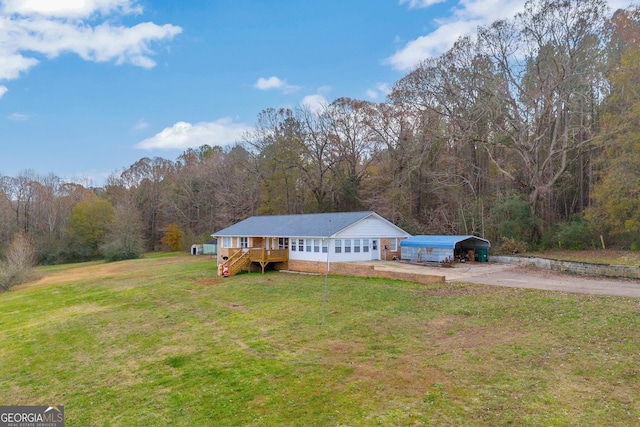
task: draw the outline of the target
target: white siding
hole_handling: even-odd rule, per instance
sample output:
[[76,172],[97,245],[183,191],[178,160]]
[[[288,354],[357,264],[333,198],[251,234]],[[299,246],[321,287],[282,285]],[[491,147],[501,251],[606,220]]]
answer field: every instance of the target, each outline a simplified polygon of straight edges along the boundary
[[[351,253],[344,253],[345,248],[343,239],[341,244],[342,252],[340,253],[335,253],[335,239],[331,239],[329,246],[329,262],[344,262],[365,261],[369,261],[372,259],[371,250],[371,242],[369,242],[369,252],[363,252],[361,247],[360,252],[354,252],[353,239],[351,242]],[[306,251],[307,245],[305,241],[304,249],[301,253],[296,245],[296,251],[289,250],[289,258],[293,260],[318,261],[327,262],[327,253],[313,251],[313,244],[311,252]],[[362,239],[360,245],[362,246]],[[296,237],[296,243],[298,240]]]
[[376,238],[405,237],[409,237],[409,235],[400,229],[391,224],[386,221],[374,216],[371,216],[339,232],[334,236],[339,239],[350,238]]
[[[372,259],[371,246],[371,238],[369,238],[369,248],[367,252],[364,252],[362,247],[363,245],[362,238],[351,239],[350,237],[346,239],[335,239],[332,241],[331,252],[331,258],[332,262],[346,262],[365,261],[369,261]],[[335,240],[341,240],[341,253],[335,253]],[[359,240],[360,248],[359,252],[355,252],[355,240]],[[346,252],[346,247],[350,247],[350,252]],[[345,243],[349,239],[349,246]]]
[[[326,262],[327,258],[327,253],[322,253],[322,239],[304,239],[303,251],[299,251],[299,238],[291,238],[290,240],[289,259],[295,260],[316,261],[322,261]],[[314,247],[314,240],[319,240],[320,245],[319,246],[320,252],[315,252]],[[308,241],[311,240],[311,252],[307,251]],[[293,243],[294,239],[296,244],[295,251],[293,251]],[[334,254],[332,253],[328,256],[330,256],[330,260],[333,260]],[[331,246],[328,250],[333,250]]]

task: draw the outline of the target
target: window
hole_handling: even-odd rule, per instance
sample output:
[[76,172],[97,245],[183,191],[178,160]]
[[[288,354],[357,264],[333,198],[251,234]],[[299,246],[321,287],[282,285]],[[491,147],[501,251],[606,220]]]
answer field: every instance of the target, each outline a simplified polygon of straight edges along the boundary
[[312,239],[306,239],[306,250],[307,252],[311,252],[312,250]]
[[319,253],[320,251],[320,240],[318,239],[314,239],[314,245],[313,249],[315,253]]
[[342,241],[340,240],[335,240],[335,253],[341,253],[342,251]]
[[362,252],[367,253],[369,252],[369,241],[368,239],[364,239],[362,242]]
[[322,244],[322,253],[328,253],[328,240],[323,239]]
[[393,252],[397,251],[397,238],[392,238],[390,241],[390,250]]
[[291,244],[291,251],[296,251],[297,245],[297,239],[292,239]]
[[278,241],[278,249],[287,249],[289,246],[289,239],[287,238],[279,238]]
[[241,248],[245,249],[249,247],[248,240],[250,239],[247,237],[241,237],[239,238],[240,244],[240,248]]
[[298,250],[301,252],[305,251],[304,250],[304,239],[298,239]]
[[223,248],[232,248],[232,237],[223,237]]
[[361,249],[360,244],[360,239],[354,239],[354,243],[353,248],[354,253],[359,253]]
[[345,239],[344,244],[344,252],[347,253],[351,253],[351,240],[349,239]]

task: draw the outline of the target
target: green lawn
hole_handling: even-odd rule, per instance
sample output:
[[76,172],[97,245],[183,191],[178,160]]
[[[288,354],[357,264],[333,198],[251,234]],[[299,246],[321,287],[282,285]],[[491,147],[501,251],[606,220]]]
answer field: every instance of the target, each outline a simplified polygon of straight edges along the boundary
[[607,250],[595,249],[593,250],[578,251],[562,250],[551,250],[543,252],[531,252],[523,255],[561,260],[582,262],[617,265],[640,265],[640,251]]
[[215,264],[207,257],[170,257],[40,270],[41,280],[0,295],[0,405],[65,405],[66,426],[411,426],[623,426],[640,425],[640,303],[637,299],[581,295],[462,284],[420,285],[390,280],[329,277],[325,325],[321,324],[325,277],[282,273],[246,274],[226,279],[217,278]]

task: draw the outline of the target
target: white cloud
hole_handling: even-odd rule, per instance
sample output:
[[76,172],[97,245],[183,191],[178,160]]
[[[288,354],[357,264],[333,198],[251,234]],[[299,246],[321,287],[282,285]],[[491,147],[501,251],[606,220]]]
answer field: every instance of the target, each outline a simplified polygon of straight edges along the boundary
[[309,95],[304,97],[301,103],[302,106],[307,108],[313,113],[317,114],[323,111],[329,104],[328,100],[321,94],[317,94],[313,95]]
[[32,117],[32,114],[22,113],[15,112],[17,113],[13,113],[8,116],[9,120],[16,121],[26,121]]
[[389,84],[385,83],[376,83],[374,87],[367,90],[366,94],[369,99],[375,100],[387,96],[391,92],[391,88]]
[[[73,53],[88,61],[99,62],[113,61],[118,64],[127,63],[145,68],[151,68],[157,64],[151,57],[154,53],[151,47],[152,43],[169,40],[182,32],[181,28],[170,24],[162,25],[146,22],[129,27],[112,24],[112,18],[115,14],[138,13],[143,9],[132,0],[0,0],[0,81],[15,79],[39,62],[32,53],[40,54],[50,59],[65,53]],[[88,22],[77,18],[93,16],[98,12],[102,14],[102,19],[93,19]]]
[[400,0],[400,5],[407,3],[409,4],[409,8],[413,9],[414,8],[426,8],[435,4],[442,3],[446,1],[447,0]]
[[244,134],[251,129],[248,125],[233,122],[231,118],[223,118],[212,122],[201,122],[194,125],[190,123],[181,121],[176,123],[171,127],[166,128],[154,136],[139,143],[134,147],[147,150],[156,149],[165,150],[195,148],[207,144],[211,146],[217,145],[222,146],[232,144],[241,140]]
[[134,131],[140,131],[148,128],[149,127],[149,123],[145,120],[143,119],[139,119],[135,124],[133,128]]
[[283,86],[284,82],[277,77],[273,76],[268,78],[259,78],[254,85],[255,88],[262,90],[277,89]]
[[8,88],[5,86],[0,85],[0,99],[8,92]]
[[142,13],[142,7],[136,4],[131,0],[23,0],[4,0],[2,9],[4,13],[10,14],[29,15],[38,15],[50,17],[79,18],[90,16],[96,12],[104,14],[114,11],[119,11],[123,13]]
[[299,86],[289,85],[286,81],[279,78],[275,76],[270,76],[272,77],[266,78],[260,77],[254,85],[254,88],[261,90],[269,90],[274,89],[281,90],[285,93],[290,93],[299,90],[300,88]]
[[[488,25],[499,19],[511,18],[524,9],[525,0],[459,0],[451,17],[437,21],[438,28],[432,32],[409,42],[400,50],[386,60],[397,70],[407,71],[413,68],[422,60],[440,55],[446,51],[462,36],[466,34],[474,34],[480,25]],[[401,0],[401,4],[408,2],[411,7],[426,7],[436,3],[435,1],[425,0]]]

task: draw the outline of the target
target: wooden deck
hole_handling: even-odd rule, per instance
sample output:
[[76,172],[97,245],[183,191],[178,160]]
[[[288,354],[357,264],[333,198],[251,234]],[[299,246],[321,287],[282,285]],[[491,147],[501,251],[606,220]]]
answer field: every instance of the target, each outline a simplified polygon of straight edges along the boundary
[[246,250],[241,249],[232,249],[229,251],[230,255],[223,265],[227,265],[229,268],[229,275],[232,276],[245,269],[248,271],[251,263],[256,263],[260,264],[263,275],[266,266],[271,262],[288,262],[288,249],[268,249],[253,248]]

